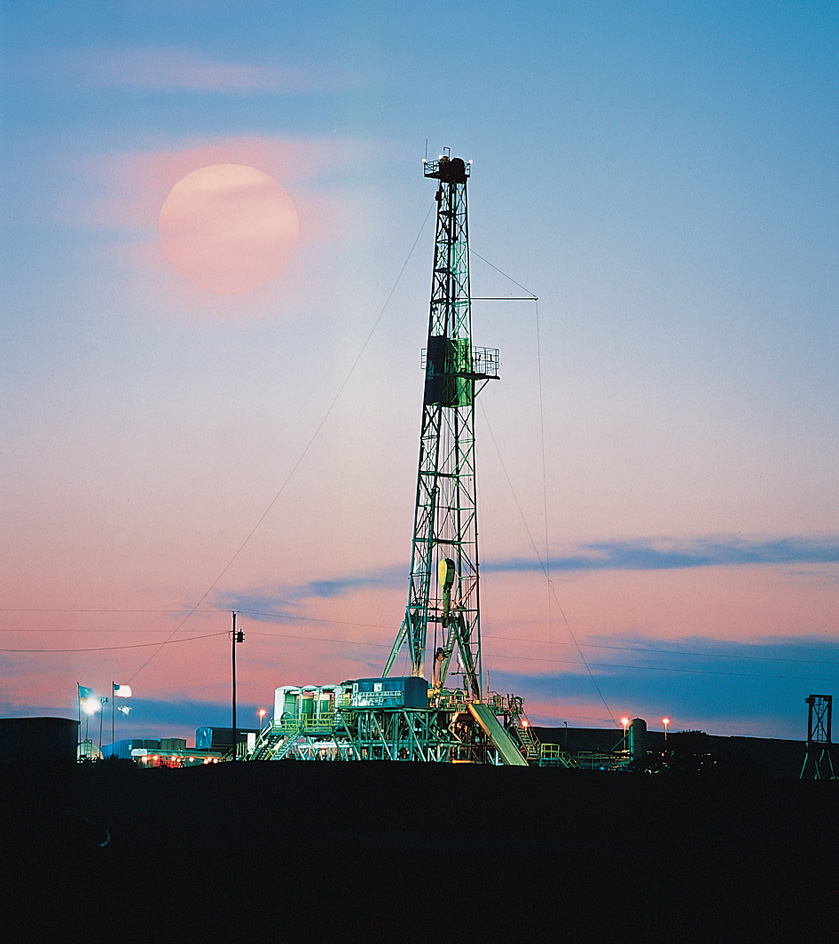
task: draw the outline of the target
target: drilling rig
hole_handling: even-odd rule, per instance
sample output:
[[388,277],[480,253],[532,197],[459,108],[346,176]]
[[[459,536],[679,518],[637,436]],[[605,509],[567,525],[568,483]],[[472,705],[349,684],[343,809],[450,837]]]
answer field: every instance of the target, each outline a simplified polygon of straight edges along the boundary
[[406,613],[383,674],[387,677],[403,645],[407,647],[413,676],[424,676],[429,626],[433,627],[432,693],[442,690],[455,655],[470,699],[481,701],[481,665],[474,410],[475,397],[481,387],[498,376],[498,351],[472,346],[468,237],[467,184],[471,164],[443,153],[437,161],[424,161],[424,177],[438,180],[435,248],[427,344],[423,357],[425,379],[410,581]]
[[[435,160],[424,160],[424,177],[436,180],[436,232],[427,343],[421,359],[425,374],[410,576],[406,610],[381,677],[350,680],[337,685],[277,688],[273,719],[249,754],[251,759],[407,760],[525,765],[538,759],[538,749],[522,709],[521,697],[482,692],[474,398],[490,380],[499,380],[499,351],[472,345],[467,199],[471,163],[450,155],[448,149]],[[411,675],[390,675],[402,650],[407,650]],[[426,678],[427,650],[431,650],[431,683]],[[461,675],[461,685],[446,684]]]

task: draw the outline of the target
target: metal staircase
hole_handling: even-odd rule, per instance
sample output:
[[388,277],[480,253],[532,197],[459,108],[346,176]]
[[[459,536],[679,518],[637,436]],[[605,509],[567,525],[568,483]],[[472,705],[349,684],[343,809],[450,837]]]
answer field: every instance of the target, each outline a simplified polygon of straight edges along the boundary
[[285,727],[270,727],[266,729],[257,741],[253,751],[248,760],[281,760],[286,757],[297,740],[300,733],[299,725]]
[[510,723],[521,745],[521,751],[528,764],[538,764],[541,754],[539,740],[530,725],[522,705],[522,699],[514,695],[507,695]]
[[540,742],[531,727],[529,721],[521,708],[511,714],[511,722],[521,745],[521,750],[529,764],[538,764],[540,759]]

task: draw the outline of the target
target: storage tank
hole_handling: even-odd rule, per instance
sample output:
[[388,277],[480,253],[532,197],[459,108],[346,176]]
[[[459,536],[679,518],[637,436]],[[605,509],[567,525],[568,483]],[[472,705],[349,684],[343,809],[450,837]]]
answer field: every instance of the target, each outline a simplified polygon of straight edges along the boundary
[[0,719],[0,763],[75,763],[79,725],[78,720],[61,718],[41,717],[31,718],[10,718]]

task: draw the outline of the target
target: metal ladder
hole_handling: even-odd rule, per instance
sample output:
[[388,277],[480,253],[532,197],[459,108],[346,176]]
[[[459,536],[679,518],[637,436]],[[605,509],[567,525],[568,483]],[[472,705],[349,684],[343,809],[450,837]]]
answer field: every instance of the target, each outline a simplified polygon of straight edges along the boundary
[[270,728],[261,736],[248,760],[281,760],[287,755],[295,743],[300,732],[299,726],[286,729],[276,730]]
[[521,744],[525,758],[528,762],[538,764],[540,759],[540,743],[532,729],[519,700],[515,699],[511,704],[511,721]]

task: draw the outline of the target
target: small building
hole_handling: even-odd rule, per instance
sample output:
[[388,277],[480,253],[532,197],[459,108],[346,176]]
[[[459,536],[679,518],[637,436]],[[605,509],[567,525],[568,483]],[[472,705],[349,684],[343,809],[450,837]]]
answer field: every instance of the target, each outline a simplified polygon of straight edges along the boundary
[[140,767],[179,767],[194,766],[218,761],[221,753],[187,747],[186,740],[182,738],[133,738],[115,742],[103,748],[102,753],[104,758],[116,758],[133,761]]
[[110,745],[105,746],[102,750],[102,757],[115,757],[121,759],[132,759],[137,756],[136,751],[145,750],[151,753],[182,750],[186,748],[186,740],[178,738],[130,738],[117,741]]
[[[203,726],[196,729],[196,749],[214,752],[222,754],[231,751],[232,743],[232,730],[230,726],[222,727]],[[260,732],[256,729],[237,727],[237,744],[240,753],[247,749],[252,749],[254,743]]]

